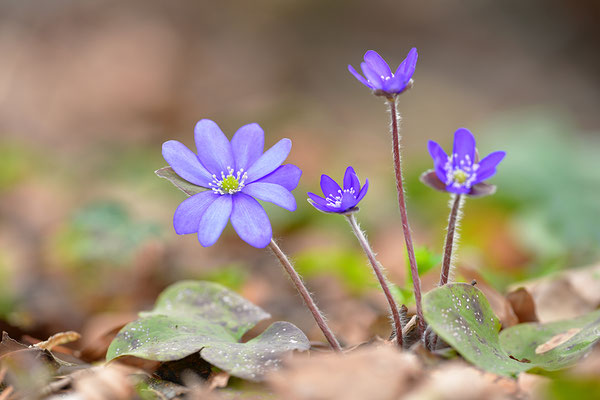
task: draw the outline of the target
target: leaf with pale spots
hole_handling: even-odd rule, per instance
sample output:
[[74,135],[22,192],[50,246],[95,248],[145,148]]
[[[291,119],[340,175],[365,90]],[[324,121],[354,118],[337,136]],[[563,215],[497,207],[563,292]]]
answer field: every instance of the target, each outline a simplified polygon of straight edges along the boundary
[[427,293],[423,299],[423,310],[426,321],[437,334],[463,356],[468,361],[481,368],[494,373],[511,376],[530,369],[532,365],[511,359],[507,353],[501,347],[498,335],[501,326],[499,320],[494,314],[488,301],[480,290],[471,285],[462,283],[452,283],[435,289]]
[[600,310],[595,311],[573,319],[542,324],[538,323],[526,323],[517,325],[502,331],[500,335],[500,342],[504,349],[515,358],[530,360],[532,364],[540,368],[551,371],[561,369],[574,364],[586,354],[594,345],[600,341]]
[[208,189],[194,184],[182,178],[178,175],[175,172],[171,167],[164,167],[155,171],[155,174],[160,177],[169,180],[172,184],[185,193],[189,196],[192,196],[201,192],[208,190]]
[[163,362],[178,360],[199,351],[203,359],[237,377],[260,381],[267,371],[277,368],[282,355],[290,350],[306,350],[311,346],[304,333],[291,323],[285,322],[276,322],[259,336],[245,343],[238,343],[242,336],[258,322],[269,317],[268,313],[237,294],[216,283],[197,281],[183,281],[170,286],[159,297],[153,310],[139,314],[141,318],[125,326],[114,339],[107,352],[107,361],[126,355]]
[[455,283],[442,286],[426,294],[423,300],[424,317],[435,332],[462,355],[467,360],[477,366],[488,371],[503,375],[515,375],[521,372],[532,370],[554,371],[574,364],[590,350],[600,339],[600,309],[575,319],[544,324],[536,323],[526,323],[517,325],[500,332],[500,322],[493,312],[487,300],[479,289],[465,283]]

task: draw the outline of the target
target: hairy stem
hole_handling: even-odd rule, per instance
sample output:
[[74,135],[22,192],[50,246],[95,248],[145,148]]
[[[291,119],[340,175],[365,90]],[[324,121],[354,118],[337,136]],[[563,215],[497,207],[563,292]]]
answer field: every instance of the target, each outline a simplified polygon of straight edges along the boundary
[[418,327],[419,335],[422,336],[425,328],[422,310],[421,291],[421,285],[414,250],[410,228],[407,215],[406,204],[404,194],[403,180],[401,164],[398,121],[399,123],[399,116],[396,109],[396,97],[388,98],[388,104],[390,109],[391,121],[391,131],[393,143],[393,151],[394,165],[399,207],[401,216],[403,230],[410,266],[412,276],[418,322]]
[[293,283],[303,299],[313,316],[317,324],[322,331],[325,337],[331,346],[336,351],[342,351],[341,347],[338,341],[324,319],[323,315],[317,306],[302,280],[287,257],[272,238],[269,246],[289,275]]
[[378,280],[382,288],[391,310],[392,317],[394,322],[396,335],[397,344],[401,349],[403,345],[402,329],[402,325],[398,307],[396,302],[391,292],[387,281],[380,265],[376,259],[373,251],[370,246],[368,241],[364,234],[358,225],[354,213],[349,213],[346,217],[352,228],[371,265]]
[[451,209],[448,221],[447,235],[445,241],[442,268],[440,278],[440,286],[444,285],[448,282],[452,263],[453,254],[455,247],[455,234],[457,225],[461,216],[461,210],[464,203],[464,197],[459,194],[455,194],[451,200]]

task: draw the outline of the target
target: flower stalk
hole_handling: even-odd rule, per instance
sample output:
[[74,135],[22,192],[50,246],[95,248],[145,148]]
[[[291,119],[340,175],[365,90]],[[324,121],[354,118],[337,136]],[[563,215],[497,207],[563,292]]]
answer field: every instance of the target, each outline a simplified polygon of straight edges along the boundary
[[326,339],[334,350],[340,352],[342,351],[340,344],[327,324],[323,315],[317,306],[301,278],[287,257],[272,238],[269,246],[284,268],[289,275],[293,283],[300,294],[309,310],[312,314],[317,324],[323,333]]
[[392,96],[387,98],[391,119],[391,130],[393,145],[393,153],[395,174],[398,197],[399,208],[401,216],[402,225],[409,261],[413,284],[418,322],[418,330],[421,337],[425,331],[424,319],[422,309],[421,283],[418,272],[411,232],[408,220],[404,192],[401,162],[399,136],[399,122],[400,118],[398,114],[396,104],[397,100],[397,96]]
[[456,248],[456,244],[455,240],[456,230],[462,216],[462,211],[461,211],[465,201],[465,197],[460,194],[453,194],[450,201],[451,209],[448,221],[447,235],[445,241],[442,268],[440,278],[440,287],[448,283],[453,258],[453,254]]
[[391,292],[387,281],[383,273],[382,268],[378,261],[377,261],[374,253],[367,239],[357,222],[353,211],[345,215],[352,229],[365,253],[382,288],[386,298],[389,304],[396,334],[397,345],[401,348],[403,347],[402,325],[398,307],[396,302]]

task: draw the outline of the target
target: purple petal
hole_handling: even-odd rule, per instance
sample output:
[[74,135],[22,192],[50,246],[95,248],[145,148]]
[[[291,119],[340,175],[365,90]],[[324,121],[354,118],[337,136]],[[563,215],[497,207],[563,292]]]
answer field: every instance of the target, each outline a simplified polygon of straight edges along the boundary
[[454,139],[453,157],[454,155],[453,164],[458,167],[460,161],[464,160],[468,157],[473,164],[475,156],[475,140],[471,132],[464,128],[460,128],[455,132]]
[[296,211],[296,202],[294,196],[287,189],[280,185],[273,183],[255,182],[245,186],[241,191],[262,201],[270,202],[287,210],[292,211]]
[[361,64],[361,68],[364,75],[371,84],[372,85],[374,89],[380,89],[382,86],[382,79],[380,75],[379,75],[370,68],[367,63],[363,62]]
[[233,198],[233,210],[231,214],[231,221],[234,228],[242,240],[254,247],[263,248],[267,246],[270,242],[272,237],[272,230],[270,222],[266,213],[262,206],[252,197],[243,193],[237,193]]
[[417,48],[412,48],[409,52],[405,60],[401,63],[396,71],[395,75],[401,75],[406,82],[407,82],[411,79],[413,75],[415,70],[418,57]]
[[364,185],[358,194],[356,201],[356,205],[357,204],[364,198],[367,193],[369,185],[369,182],[367,178]]
[[346,170],[344,175],[343,184],[344,190],[347,190],[353,187],[353,177],[356,177],[356,174],[353,168],[354,167],[349,166]]
[[347,192],[342,195],[342,200],[340,204],[339,211],[339,212],[343,212],[348,210],[354,207],[358,204],[358,201],[355,196]]
[[457,194],[464,194],[468,193],[471,189],[463,186],[457,187],[453,186],[453,184],[450,184],[446,186],[446,191]]
[[431,156],[435,163],[445,164],[448,160],[448,156],[440,145],[434,141],[430,140],[429,142],[428,140],[428,150]]
[[475,181],[474,180],[473,185],[477,184],[485,180],[490,178],[497,173],[496,168],[492,168],[490,169],[482,170],[477,172],[476,174],[477,174]]
[[479,167],[478,172],[480,172],[489,169],[495,169],[498,164],[502,161],[506,154],[504,151],[496,151],[483,158],[479,163]]
[[264,146],[264,131],[256,122],[240,127],[234,135],[231,141],[232,150],[235,161],[235,167],[236,171],[242,168],[245,170],[257,160],[263,154]]
[[441,181],[446,182],[446,175],[445,166],[448,160],[448,157],[445,152],[439,144],[435,142],[430,140],[428,143],[428,149],[430,154],[434,161],[434,166],[437,176]]
[[350,65],[348,65],[348,69],[355,77],[360,82],[366,86],[372,89],[374,89],[374,87],[361,75]]
[[506,154],[504,151],[498,151],[491,153],[480,161],[478,170],[476,171],[477,177],[473,184],[477,184],[493,176],[496,172],[496,166],[502,161]]
[[249,183],[264,177],[278,168],[287,157],[291,149],[292,143],[290,139],[285,138],[282,139],[268,150],[254,163],[247,169],[248,179],[247,177]]
[[376,52],[372,50],[370,50],[365,53],[364,58],[365,62],[367,63],[371,70],[380,76],[387,77],[391,77],[392,73],[390,68],[383,58]]
[[389,93],[399,93],[403,91],[406,86],[408,82],[403,75],[397,75],[392,78],[383,82],[383,90]]
[[302,172],[298,167],[292,164],[286,164],[279,166],[276,170],[255,182],[275,183],[282,186],[290,191],[294,190],[298,185]]
[[332,212],[332,208],[331,210],[327,205],[327,201],[323,198],[313,193],[310,192],[306,194],[309,196],[309,203],[313,206],[319,210],[326,212]]
[[220,176],[221,172],[227,173],[227,167],[234,168],[235,164],[232,151],[231,146],[227,138],[215,122],[207,119],[203,119],[196,124],[195,131],[195,140],[198,152],[198,158],[210,173]]
[[174,228],[177,234],[188,234],[198,232],[200,220],[202,216],[209,206],[221,196],[211,191],[204,191],[188,198],[181,203],[176,210],[173,219]]
[[326,197],[332,194],[337,195],[338,195],[341,190],[340,186],[330,177],[324,174],[322,175],[321,176],[320,185],[324,195]]
[[199,241],[203,247],[208,247],[213,245],[217,241],[226,225],[232,213],[232,195],[220,195],[204,212],[199,222],[198,229],[198,237]]
[[205,187],[209,187],[209,183],[212,182],[212,176],[200,162],[196,154],[180,142],[173,140],[171,140],[164,143],[162,147],[162,153],[163,157],[167,162],[179,176],[188,181],[197,185]]

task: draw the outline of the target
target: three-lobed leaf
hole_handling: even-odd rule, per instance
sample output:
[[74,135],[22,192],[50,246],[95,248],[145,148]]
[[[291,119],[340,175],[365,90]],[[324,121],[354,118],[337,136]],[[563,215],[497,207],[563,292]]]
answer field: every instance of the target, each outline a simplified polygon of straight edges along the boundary
[[564,368],[575,363],[600,340],[600,310],[575,319],[545,324],[533,323],[520,324],[500,332],[500,323],[482,292],[474,286],[462,283],[452,283],[435,289],[426,294],[423,299],[424,315],[428,323],[436,333],[462,355],[468,361],[481,368],[498,374],[510,376],[533,369],[550,371]]
[[159,297],[153,310],[139,314],[141,318],[125,326],[117,335],[109,347],[106,357],[108,361],[127,355],[162,362],[178,360],[198,351],[203,359],[237,377],[252,380],[261,380],[266,371],[277,367],[283,354],[292,350],[306,350],[311,346],[303,332],[289,322],[275,322],[260,335],[245,343],[238,343],[242,336],[258,322],[269,317],[268,313],[237,294],[216,283],[197,281],[183,281],[170,286]]

